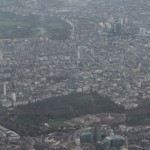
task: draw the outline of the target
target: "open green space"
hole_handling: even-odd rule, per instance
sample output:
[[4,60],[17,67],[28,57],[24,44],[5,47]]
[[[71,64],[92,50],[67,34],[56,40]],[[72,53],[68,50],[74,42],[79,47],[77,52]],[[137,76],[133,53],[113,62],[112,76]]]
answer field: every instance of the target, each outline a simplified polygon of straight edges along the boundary
[[65,120],[50,120],[48,123],[49,127],[56,129],[67,127],[70,126],[68,124],[63,121]]
[[[62,126],[66,126],[64,123],[65,121],[74,117],[76,117],[87,114],[94,114],[103,112],[118,113],[123,113],[124,111],[123,107],[120,106],[111,101],[109,97],[107,97],[101,96],[96,93],[82,94],[84,93],[70,95],[52,98],[42,101],[35,103],[29,104],[25,106],[19,106],[13,110],[6,112],[2,115],[0,117],[0,121],[2,125],[17,132],[22,135],[37,135],[46,132],[46,133],[54,130]],[[45,129],[44,123],[48,123],[51,127]]]
[[0,39],[12,39],[17,38],[15,39],[22,38],[30,38],[47,36],[48,37],[51,39],[56,40],[64,40],[68,38],[70,34],[70,30],[71,28],[69,24],[68,24],[63,20],[57,17],[51,16],[40,16],[36,15],[22,16],[6,12],[0,11]]

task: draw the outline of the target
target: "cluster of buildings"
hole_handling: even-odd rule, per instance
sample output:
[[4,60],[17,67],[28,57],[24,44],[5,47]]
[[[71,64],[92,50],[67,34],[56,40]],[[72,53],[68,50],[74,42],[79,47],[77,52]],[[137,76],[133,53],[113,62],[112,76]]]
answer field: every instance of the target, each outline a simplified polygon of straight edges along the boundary
[[[110,114],[112,115],[104,114],[98,114],[96,115],[87,115],[77,118],[72,119],[72,122],[68,121],[68,122],[72,128],[73,129],[68,132],[61,130],[61,132],[54,132],[50,134],[43,135],[35,137],[31,137],[29,136],[25,137],[21,137],[16,133],[8,129],[1,126],[0,129],[0,148],[4,148],[1,150],[25,150],[23,149],[30,150],[85,150],[149,150],[150,146],[150,127],[148,126],[135,126],[137,127],[127,126],[123,124],[121,119],[119,125],[120,126],[116,127],[111,126],[112,122],[116,123],[114,118],[118,115],[116,114]],[[107,116],[102,118],[102,122],[101,121],[100,115]],[[105,117],[106,123],[102,123],[103,121]],[[80,125],[75,122],[79,121],[78,122],[80,121]]]
[[[90,92],[91,90],[96,91],[100,94],[109,95],[117,104],[123,104],[128,109],[136,107],[139,105],[139,101],[150,98],[149,84],[150,80],[149,67],[149,58],[150,38],[147,34],[149,33],[149,15],[144,13],[148,9],[144,6],[137,10],[134,9],[139,5],[131,1],[134,5],[130,5],[126,2],[122,2],[122,5],[118,7],[117,0],[115,0],[115,4],[108,4],[104,1],[84,1],[84,5],[78,5],[81,3],[69,3],[66,6],[64,0],[61,7],[59,7],[59,3],[55,2],[55,6],[53,8],[58,7],[56,11],[49,8],[52,6],[46,0],[47,6],[40,5],[42,2],[35,1],[31,3],[27,1],[19,1],[23,4],[26,3],[22,11],[14,3],[9,10],[10,12],[19,13],[23,15],[27,15],[26,12],[49,15],[51,11],[51,15],[55,15],[67,21],[72,27],[72,33],[70,38],[64,41],[53,41],[45,37],[30,39],[1,39],[0,44],[0,55],[1,67],[0,76],[2,89],[1,96],[2,105],[7,107],[28,104],[29,102],[33,102],[54,96],[66,95],[76,92]],[[40,7],[47,7],[42,11]],[[147,0],[142,3],[146,4]],[[4,3],[7,5],[8,1]],[[12,9],[14,7],[17,9]]]
[[[43,15],[55,15],[67,21],[72,27],[71,35],[67,40],[61,41],[54,41],[46,37],[30,39],[1,39],[0,42],[0,99],[2,106],[10,107],[19,105],[23,105],[56,96],[66,95],[77,92],[87,92],[96,91],[100,94],[110,96],[112,100],[119,104],[124,105],[126,109],[131,109],[136,107],[145,101],[150,102],[150,59],[149,61],[150,53],[150,18],[149,9],[150,5],[149,0],[125,0],[114,0],[110,1],[106,0],[84,0],[81,2],[77,0],[75,2],[68,0],[60,0],[56,2],[56,0],[20,0],[17,6],[15,2],[8,6],[9,1],[5,0],[2,4],[0,10],[7,11],[23,15],[34,14]],[[104,150],[127,150],[150,150],[150,126],[129,127],[122,125],[117,128],[113,128],[108,125],[101,125],[102,119],[98,120],[100,116],[92,116],[91,118],[99,125],[95,126],[86,122],[83,118],[77,118],[67,122],[70,124],[82,125],[79,130],[73,131],[70,133],[55,133],[41,137],[25,137],[20,139],[19,135],[2,127],[0,129],[0,134],[5,138],[0,138],[0,143],[3,150],[9,148],[8,139],[12,139],[16,138],[21,146],[10,147],[11,149],[24,148],[31,150],[41,149],[50,150]],[[112,116],[108,116],[106,123],[113,121]],[[117,116],[114,120],[117,120]]]
[[[86,126],[85,127],[86,121],[82,121],[82,125],[80,128],[70,132],[70,133],[63,132],[59,133],[54,133],[43,137],[43,142],[49,144],[52,150],[104,150],[148,150],[150,147],[150,130],[149,132],[150,127],[148,126],[138,126],[136,127],[126,126],[120,123],[119,127],[111,127],[109,123],[105,124],[101,124],[101,122],[100,121],[96,121]],[[83,118],[82,116],[82,118],[78,118],[79,120],[81,119],[82,120]],[[92,119],[88,121],[90,122],[91,120],[91,123],[93,119]],[[84,117],[87,118],[87,116]]]
[[2,126],[0,126],[0,144],[1,150],[3,148],[5,150],[7,148],[17,147],[16,148],[18,147],[18,144],[20,140],[20,136],[16,133],[15,132],[8,129]]

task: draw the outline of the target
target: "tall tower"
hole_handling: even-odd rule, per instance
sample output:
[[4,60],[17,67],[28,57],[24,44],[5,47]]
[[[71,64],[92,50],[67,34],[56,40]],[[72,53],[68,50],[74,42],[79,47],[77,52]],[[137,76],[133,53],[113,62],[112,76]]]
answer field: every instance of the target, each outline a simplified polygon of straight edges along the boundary
[[16,102],[16,93],[13,92],[12,94],[12,98],[13,102]]
[[91,54],[94,55],[94,49],[92,47],[91,52]]
[[119,17],[118,22],[119,24],[123,25],[124,21],[122,17]]
[[80,61],[81,55],[80,50],[78,48],[77,55],[77,59],[79,59]]
[[124,23],[127,24],[128,24],[128,17],[125,17],[124,19]]
[[141,36],[145,36],[146,34],[146,28],[141,27],[139,30],[140,37]]
[[125,146],[126,150],[128,150],[128,139],[126,135],[125,140]]
[[3,59],[3,54],[1,50],[0,51],[0,63]]
[[76,61],[79,65],[81,58],[81,53],[79,48],[77,51],[77,59]]
[[6,84],[7,83],[3,83],[3,95],[6,96],[7,95]]
[[116,34],[117,36],[121,36],[122,34],[122,24],[118,23],[116,25]]
[[96,123],[94,126],[94,140],[97,144],[98,143],[101,141],[101,127],[99,123]]

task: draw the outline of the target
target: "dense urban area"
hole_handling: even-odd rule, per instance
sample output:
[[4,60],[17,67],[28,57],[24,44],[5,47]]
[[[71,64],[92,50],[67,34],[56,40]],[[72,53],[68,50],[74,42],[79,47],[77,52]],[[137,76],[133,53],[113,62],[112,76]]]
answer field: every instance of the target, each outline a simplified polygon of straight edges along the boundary
[[150,150],[150,58],[150,0],[10,0],[0,0],[0,150]]

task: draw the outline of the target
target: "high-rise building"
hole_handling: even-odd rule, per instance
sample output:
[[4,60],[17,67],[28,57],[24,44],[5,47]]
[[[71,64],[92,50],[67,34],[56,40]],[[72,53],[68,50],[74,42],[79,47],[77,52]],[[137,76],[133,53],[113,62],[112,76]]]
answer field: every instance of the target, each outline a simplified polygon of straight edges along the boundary
[[116,26],[116,27],[115,31],[117,36],[121,36],[122,34],[122,28],[123,28],[121,23],[117,23]]
[[3,83],[3,95],[6,96],[7,94],[6,83]]
[[80,138],[80,142],[83,143],[93,143],[94,140],[93,135],[93,128],[91,127],[86,127],[88,128],[83,128],[81,131]]
[[126,16],[124,19],[124,23],[127,24],[128,24],[128,18]]
[[3,93],[3,85],[4,84],[0,83],[0,94],[1,92],[0,97]]
[[122,17],[119,17],[118,22],[119,24],[123,25],[124,21]]
[[81,56],[80,51],[78,48],[77,55],[77,59],[80,60]]
[[13,102],[16,102],[16,93],[13,92],[12,94],[12,98]]
[[125,150],[128,150],[128,138],[126,136],[125,141]]
[[146,28],[141,27],[139,30],[140,37],[141,36],[146,36]]
[[0,63],[3,59],[3,54],[0,50]]
[[93,133],[91,132],[85,132],[80,135],[80,139],[81,143],[93,143]]
[[99,143],[101,140],[101,127],[99,123],[96,123],[94,126],[94,132],[93,136],[95,143]]

